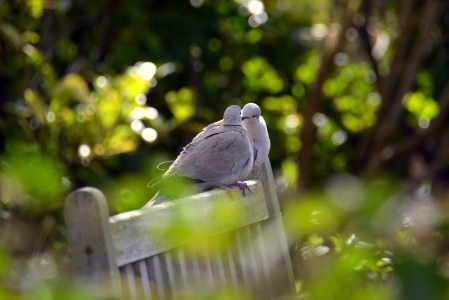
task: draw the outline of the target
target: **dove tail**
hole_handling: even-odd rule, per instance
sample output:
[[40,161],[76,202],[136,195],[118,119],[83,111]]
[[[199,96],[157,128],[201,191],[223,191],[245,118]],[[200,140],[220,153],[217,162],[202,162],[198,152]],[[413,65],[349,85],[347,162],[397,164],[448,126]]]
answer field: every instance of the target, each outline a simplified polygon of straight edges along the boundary
[[[157,169],[159,170],[163,170],[164,171],[168,170],[171,165],[174,161],[172,160],[170,161],[168,161],[162,162],[157,165]],[[169,164],[170,162],[170,166],[166,166]]]
[[[164,172],[164,174],[157,177],[150,181],[147,185],[148,188],[154,188],[161,182],[163,177],[167,177],[168,174],[165,174]],[[160,170],[167,171],[174,161],[164,161],[166,162],[162,162],[157,165],[157,169]],[[171,165],[168,165],[169,164]]]
[[158,176],[152,180],[147,184],[147,187],[152,189],[156,187],[162,180],[163,175],[159,175],[161,176]]

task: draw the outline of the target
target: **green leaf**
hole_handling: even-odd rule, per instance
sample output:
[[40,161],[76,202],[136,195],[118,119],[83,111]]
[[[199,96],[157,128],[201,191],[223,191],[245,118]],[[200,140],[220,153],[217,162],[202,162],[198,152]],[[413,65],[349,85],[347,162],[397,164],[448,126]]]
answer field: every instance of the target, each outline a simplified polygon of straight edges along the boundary
[[313,66],[309,64],[303,64],[298,67],[295,72],[296,77],[299,81],[303,83],[308,84],[312,83],[316,78],[318,72],[316,67]]
[[263,102],[262,103],[263,107],[268,110],[271,111],[279,112],[285,115],[288,115],[296,112],[297,110],[297,103],[295,99],[291,96],[289,95],[284,95],[277,97],[271,96],[264,98]]
[[194,114],[195,110],[195,99],[196,95],[191,87],[182,87],[178,92],[174,91],[171,91],[166,94],[165,97],[166,102],[175,118],[179,123],[183,122],[188,119]]
[[27,5],[30,11],[30,14],[33,18],[38,19],[42,17],[43,11],[44,0],[27,0]]

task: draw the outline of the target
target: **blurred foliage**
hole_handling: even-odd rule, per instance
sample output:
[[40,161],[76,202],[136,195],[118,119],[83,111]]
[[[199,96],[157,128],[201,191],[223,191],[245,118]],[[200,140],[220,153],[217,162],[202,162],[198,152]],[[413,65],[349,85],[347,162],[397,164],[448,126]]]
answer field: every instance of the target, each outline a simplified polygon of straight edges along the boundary
[[[70,288],[74,299],[89,298],[90,292],[80,290],[64,277],[68,264],[66,239],[62,211],[64,195],[75,188],[88,185],[99,187],[107,196],[112,214],[142,207],[157,191],[145,188],[147,183],[161,174],[156,164],[171,159],[206,125],[220,119],[225,108],[231,104],[259,103],[266,121],[272,144],[270,155],[289,233],[298,237],[293,255],[299,296],[314,299],[447,299],[448,256],[447,235],[447,155],[441,131],[410,155],[398,155],[394,161],[362,180],[352,175],[370,162],[357,160],[361,141],[378,123],[380,109],[389,105],[380,83],[389,73],[403,36],[418,40],[419,31],[401,32],[417,26],[425,1],[412,7],[412,16],[403,21],[404,8],[397,1],[303,1],[281,0],[251,1],[137,1],[131,5],[124,1],[72,1],[0,0],[0,164],[0,298],[58,299],[63,292],[60,286]],[[445,8],[432,28],[425,58],[401,102],[404,109],[400,124],[391,124],[395,143],[427,128],[446,111],[439,98],[448,79],[447,47],[448,13]],[[300,136],[306,117],[307,106],[316,88],[327,47],[331,48],[339,34],[344,35],[343,44],[331,60],[332,68],[325,74],[322,85],[323,100],[312,120],[316,129],[316,143],[305,146]],[[296,192],[298,178],[307,174],[298,165],[298,154],[304,146],[314,149],[312,177],[315,189],[302,199]],[[361,10],[369,3],[372,11],[345,16],[345,9]],[[410,74],[397,72],[397,85]],[[33,261],[39,266],[53,266],[52,270],[35,269]],[[370,54],[363,50],[366,39],[372,47]],[[345,18],[351,18],[351,27],[344,28]],[[438,167],[444,171],[435,174],[428,170]]]

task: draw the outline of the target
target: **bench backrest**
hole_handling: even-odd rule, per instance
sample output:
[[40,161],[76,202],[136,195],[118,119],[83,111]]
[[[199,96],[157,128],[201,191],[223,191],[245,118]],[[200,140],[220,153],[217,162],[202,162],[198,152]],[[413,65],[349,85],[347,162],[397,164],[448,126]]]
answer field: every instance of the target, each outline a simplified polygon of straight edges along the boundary
[[238,189],[226,190],[214,190],[178,200],[109,217],[106,199],[98,189],[89,187],[76,190],[66,197],[65,214],[70,253],[76,274],[97,284],[110,282],[124,298],[139,299],[189,298],[192,293],[240,295],[240,298],[277,299],[282,296],[288,298],[294,294],[295,288],[291,263],[270,164],[268,160],[264,165],[252,172],[247,182],[253,192],[243,197]]

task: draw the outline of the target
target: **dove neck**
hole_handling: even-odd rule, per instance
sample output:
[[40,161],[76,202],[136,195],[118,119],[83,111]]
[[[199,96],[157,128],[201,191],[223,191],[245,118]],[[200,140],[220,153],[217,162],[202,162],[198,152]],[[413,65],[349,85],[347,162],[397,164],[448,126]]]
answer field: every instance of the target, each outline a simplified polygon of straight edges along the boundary
[[228,127],[233,126],[240,126],[240,127],[243,125],[239,124],[226,124],[222,125],[227,127],[230,126]]

